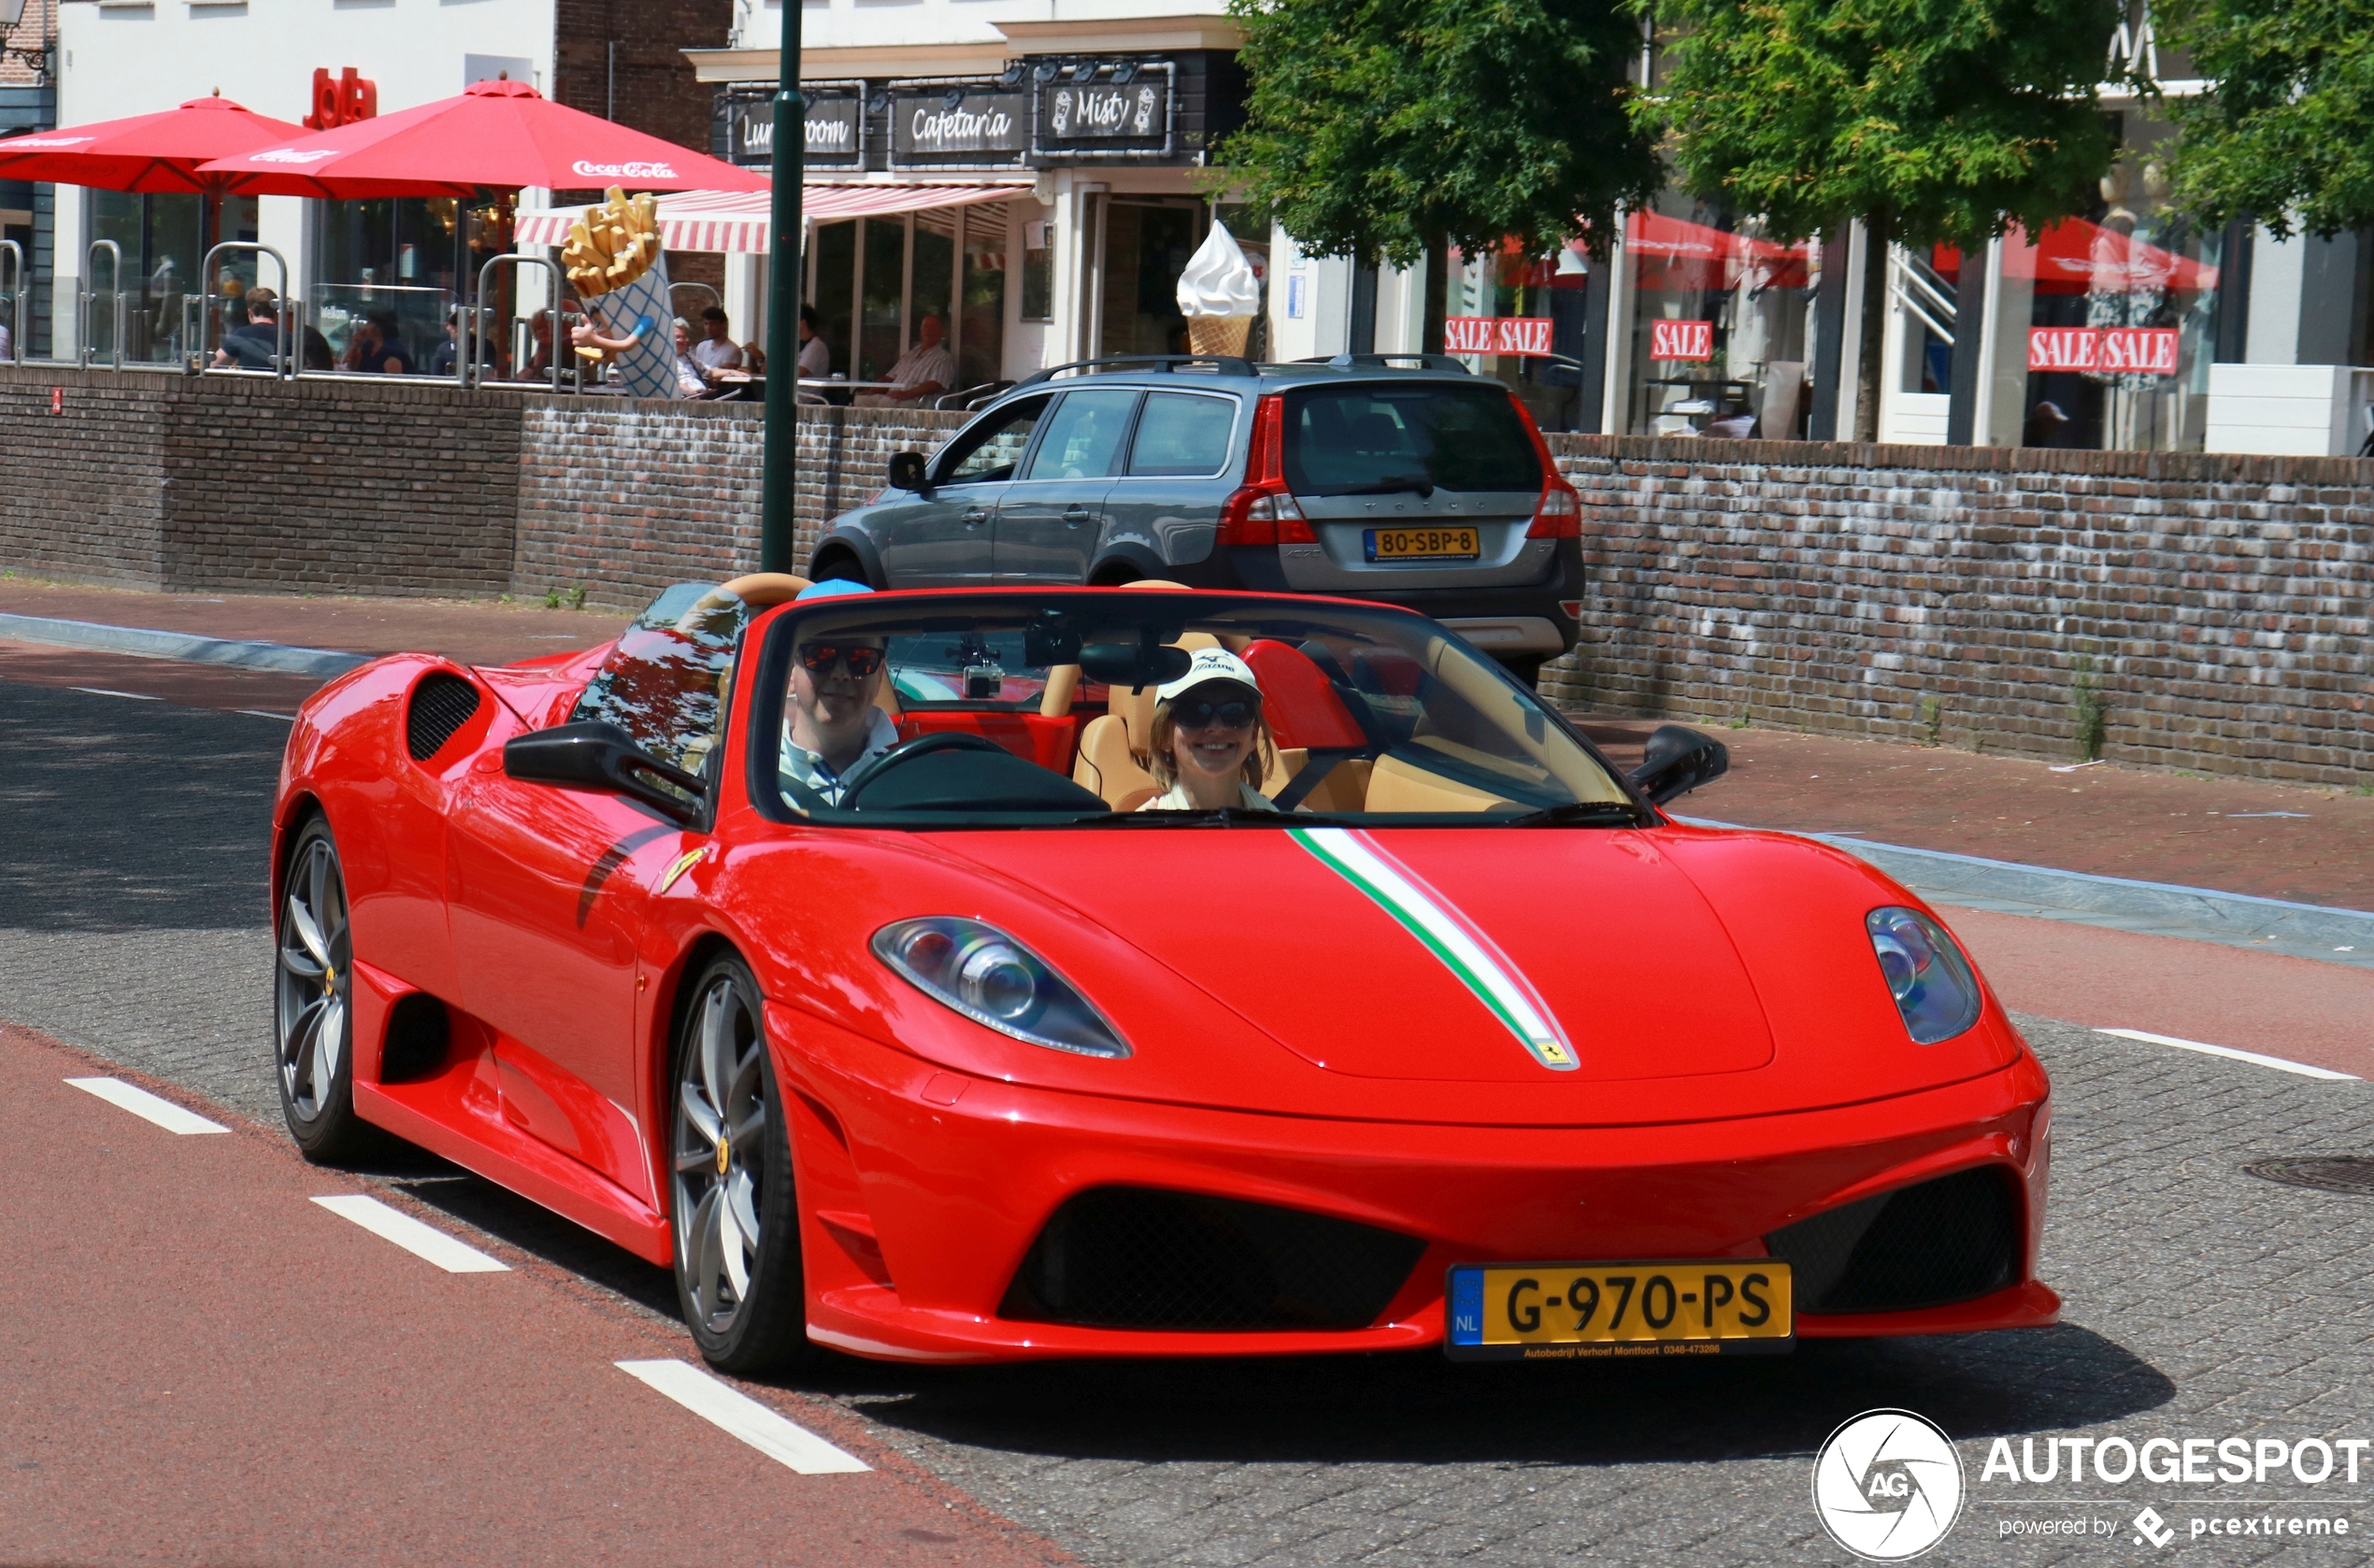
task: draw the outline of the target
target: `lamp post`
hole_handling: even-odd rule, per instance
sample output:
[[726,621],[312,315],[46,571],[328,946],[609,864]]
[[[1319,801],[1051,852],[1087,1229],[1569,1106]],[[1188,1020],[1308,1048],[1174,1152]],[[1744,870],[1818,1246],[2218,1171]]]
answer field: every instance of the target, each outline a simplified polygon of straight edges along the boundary
[[769,291],[760,560],[761,571],[790,572],[795,568],[795,520],[797,322],[801,291],[801,205],[805,138],[805,103],[799,90],[802,0],[783,0],[778,89],[773,105]]

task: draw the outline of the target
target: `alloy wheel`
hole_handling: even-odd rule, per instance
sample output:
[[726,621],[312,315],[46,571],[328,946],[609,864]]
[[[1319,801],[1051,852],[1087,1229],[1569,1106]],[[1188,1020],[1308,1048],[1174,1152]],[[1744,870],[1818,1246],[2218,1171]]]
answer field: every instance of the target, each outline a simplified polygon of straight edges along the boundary
[[313,834],[304,841],[288,877],[279,936],[277,996],[278,1058],[284,1097],[297,1121],[318,1122],[334,1104],[350,1041],[350,935],[345,890],[335,849],[326,834]]
[[680,1217],[677,1236],[679,1278],[699,1326],[717,1335],[732,1330],[751,1294],[751,1278],[759,1270],[767,1167],[768,1126],[763,1038],[751,1002],[731,974],[719,974],[700,994],[679,1060],[673,1133],[674,1212]]

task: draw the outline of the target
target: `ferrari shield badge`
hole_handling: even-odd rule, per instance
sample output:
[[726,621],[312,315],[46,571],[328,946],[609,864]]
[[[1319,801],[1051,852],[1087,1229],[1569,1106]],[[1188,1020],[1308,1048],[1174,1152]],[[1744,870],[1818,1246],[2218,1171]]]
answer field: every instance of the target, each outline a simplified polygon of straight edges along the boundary
[[1580,1066],[1572,1046],[1538,994],[1480,927],[1359,830],[1337,828],[1289,829],[1287,835],[1382,908],[1446,966],[1542,1066],[1553,1071],[1571,1071]]

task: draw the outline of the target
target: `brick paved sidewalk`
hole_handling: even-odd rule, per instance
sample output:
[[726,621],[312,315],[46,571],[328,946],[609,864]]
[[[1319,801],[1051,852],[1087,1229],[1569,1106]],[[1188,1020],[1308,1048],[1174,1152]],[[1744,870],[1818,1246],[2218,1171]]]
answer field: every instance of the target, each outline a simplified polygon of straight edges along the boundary
[[[2112,877],[2184,885],[2346,908],[2374,911],[2374,778],[2360,792],[2101,764],[2064,773],[2044,763],[1757,727],[1715,731],[1733,752],[1731,775],[1679,804],[1687,814],[1749,825],[1867,836],[1870,840]],[[172,594],[74,587],[0,576],[0,613],[62,618],[369,653],[425,649],[474,663],[503,663],[589,645],[613,634],[625,623],[618,615],[485,601]],[[1656,720],[1580,714],[1579,722],[1620,763],[1631,764]],[[105,657],[17,646],[0,668],[49,683]],[[155,661],[107,661],[114,671]]]

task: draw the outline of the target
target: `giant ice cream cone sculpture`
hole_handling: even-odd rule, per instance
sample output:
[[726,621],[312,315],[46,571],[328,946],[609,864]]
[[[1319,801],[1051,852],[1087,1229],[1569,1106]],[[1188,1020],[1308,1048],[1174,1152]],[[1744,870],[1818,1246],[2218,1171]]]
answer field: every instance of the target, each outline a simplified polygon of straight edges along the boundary
[[1191,350],[1197,355],[1240,355],[1244,353],[1250,331],[1260,306],[1260,286],[1257,275],[1223,224],[1215,221],[1208,236],[1182,271],[1177,290],[1178,304],[1188,323]]

